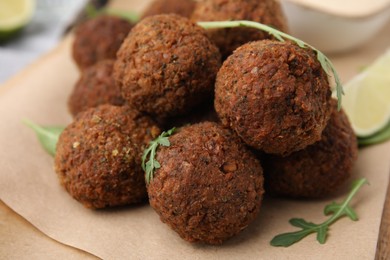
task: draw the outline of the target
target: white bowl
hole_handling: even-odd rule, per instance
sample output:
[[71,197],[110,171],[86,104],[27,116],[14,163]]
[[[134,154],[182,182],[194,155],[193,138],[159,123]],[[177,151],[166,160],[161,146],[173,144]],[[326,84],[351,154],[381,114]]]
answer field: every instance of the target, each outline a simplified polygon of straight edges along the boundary
[[[372,4],[368,5],[369,1],[365,1],[367,6],[362,5],[364,1],[351,2],[351,6],[345,3],[349,0],[339,0],[344,2],[344,4],[334,5],[334,1],[329,0],[320,2],[313,0],[280,0],[284,11],[288,20],[290,34],[305,41],[321,51],[328,53],[336,53],[349,51],[366,43],[375,36],[390,19],[390,0],[370,0]],[[338,6],[340,8],[327,8],[326,3],[331,7]]]

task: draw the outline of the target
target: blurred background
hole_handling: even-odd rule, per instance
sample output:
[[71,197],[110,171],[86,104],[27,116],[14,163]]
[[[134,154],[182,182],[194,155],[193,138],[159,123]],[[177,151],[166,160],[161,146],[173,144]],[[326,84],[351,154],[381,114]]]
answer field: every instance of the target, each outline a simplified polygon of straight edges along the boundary
[[[349,53],[373,39],[390,20],[390,0],[363,0],[355,2],[351,0],[343,0],[339,2],[331,0],[325,2],[318,0],[276,0],[281,2],[284,11],[289,24],[290,33],[295,36],[311,44],[327,54],[340,54]],[[32,19],[18,35],[7,41],[1,41],[1,23],[0,26],[0,84],[1,84],[42,55],[54,48],[66,33],[77,23],[85,18],[85,6],[89,3],[98,8],[107,4],[110,0],[0,0],[0,15],[5,12],[2,6],[7,2],[31,1],[35,3],[34,11]],[[115,4],[119,2],[123,5],[140,7],[151,1],[126,0],[110,1]]]
[[[87,4],[87,0],[36,0],[35,11],[31,21],[27,25],[16,37],[0,44],[0,84],[29,64],[37,58],[52,49],[62,37],[68,28],[79,15],[84,6]],[[96,4],[107,1],[92,1]]]

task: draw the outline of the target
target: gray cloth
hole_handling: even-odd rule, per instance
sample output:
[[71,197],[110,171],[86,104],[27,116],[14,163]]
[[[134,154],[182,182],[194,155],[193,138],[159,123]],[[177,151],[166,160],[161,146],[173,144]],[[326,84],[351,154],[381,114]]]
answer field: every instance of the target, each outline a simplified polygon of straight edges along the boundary
[[3,45],[0,45],[0,83],[4,82],[10,77],[22,69],[43,54],[47,52],[55,46],[61,38],[66,28],[76,17],[88,0],[37,0],[36,10],[33,18],[29,25],[25,28],[20,36]]

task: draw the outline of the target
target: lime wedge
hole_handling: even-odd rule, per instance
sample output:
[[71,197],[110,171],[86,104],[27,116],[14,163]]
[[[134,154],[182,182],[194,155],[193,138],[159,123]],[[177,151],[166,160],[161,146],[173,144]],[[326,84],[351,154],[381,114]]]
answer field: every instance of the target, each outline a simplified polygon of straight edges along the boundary
[[4,41],[8,40],[14,36],[24,28],[28,23],[31,19],[35,9],[35,0],[0,0],[0,41]]
[[366,146],[375,144],[383,142],[390,139],[390,122],[387,126],[378,132],[371,136],[363,138],[358,138],[358,144],[361,146]]
[[353,128],[357,136],[362,138],[374,135],[386,127],[390,121],[390,48],[386,53],[381,56],[363,72],[355,77],[344,85],[345,96],[344,96],[342,105],[350,120]]

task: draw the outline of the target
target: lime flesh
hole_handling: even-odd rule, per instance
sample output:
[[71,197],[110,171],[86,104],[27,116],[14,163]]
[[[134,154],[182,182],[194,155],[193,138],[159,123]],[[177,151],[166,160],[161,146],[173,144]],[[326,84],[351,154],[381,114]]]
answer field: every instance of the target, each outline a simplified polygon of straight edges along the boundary
[[28,24],[32,17],[35,9],[35,0],[0,0],[0,41],[5,41],[10,39],[16,35]]
[[381,56],[363,72],[344,85],[345,94],[343,101],[343,107],[349,118],[353,128],[357,136],[363,138],[371,136],[386,128],[390,120],[390,48],[385,54]]

